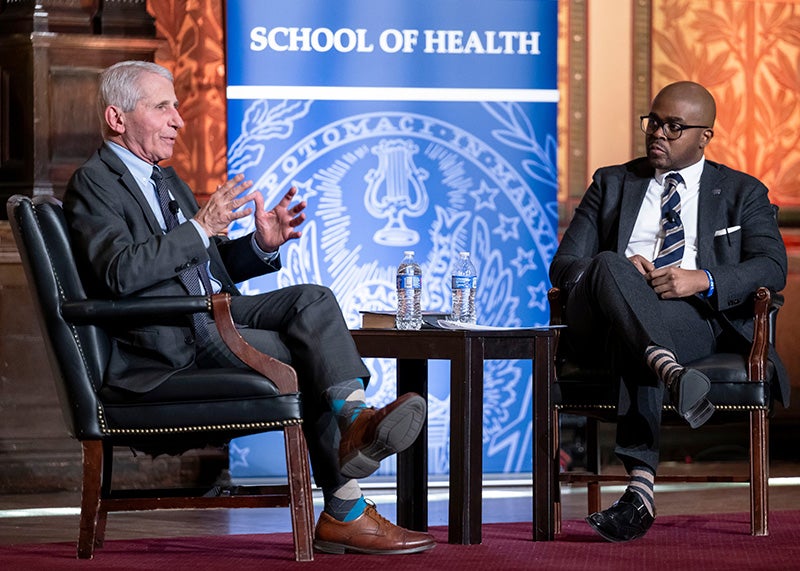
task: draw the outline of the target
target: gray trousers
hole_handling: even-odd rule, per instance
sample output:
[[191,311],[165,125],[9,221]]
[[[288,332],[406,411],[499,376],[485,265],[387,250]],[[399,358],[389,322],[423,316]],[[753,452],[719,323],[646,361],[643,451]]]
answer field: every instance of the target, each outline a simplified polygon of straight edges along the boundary
[[[353,378],[363,378],[366,387],[370,374],[358,353],[333,293],[326,287],[308,284],[292,286],[253,296],[233,296],[231,302],[232,317],[244,339],[259,350],[294,367],[298,375],[299,387],[303,397],[304,432],[307,440],[315,483],[324,489],[337,488],[348,480],[339,473],[338,449],[340,436],[338,426],[323,393],[330,387]],[[199,366],[214,367],[227,366],[246,367],[224,344],[212,326],[212,338],[208,346],[199,349],[197,359]]]
[[669,300],[660,299],[633,264],[622,255],[612,252],[600,252],[593,260],[577,283],[568,293],[566,304],[566,324],[563,347],[571,359],[586,366],[602,364],[621,377],[615,452],[628,470],[637,465],[645,465],[656,471],[659,459],[659,444],[664,387],[644,361],[646,347],[653,344],[672,350],[680,363],[687,363],[714,353],[721,330],[706,303],[698,297]]

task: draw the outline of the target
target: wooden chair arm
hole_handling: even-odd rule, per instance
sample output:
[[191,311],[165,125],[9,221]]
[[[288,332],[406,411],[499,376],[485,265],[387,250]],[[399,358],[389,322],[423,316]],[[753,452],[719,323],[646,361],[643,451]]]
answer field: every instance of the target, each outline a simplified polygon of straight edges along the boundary
[[[563,301],[561,297],[561,290],[556,287],[552,287],[547,293],[550,310],[550,325],[563,325]],[[555,329],[555,340],[553,350],[553,354],[557,356],[558,354],[558,346],[560,339],[560,329]]]
[[747,362],[748,372],[748,379],[752,381],[764,381],[766,377],[767,360],[769,341],[769,314],[771,303],[771,294],[768,288],[761,287],[756,290],[754,297],[754,323],[753,340]]
[[236,328],[234,324],[230,310],[230,295],[225,293],[211,295],[212,311],[213,317],[223,342],[227,345],[236,356],[253,369],[271,380],[282,393],[298,393],[298,382],[295,370],[290,366],[272,357],[261,352],[245,341]]
[[561,291],[558,287],[553,287],[548,290],[547,296],[550,308],[550,325],[563,325],[563,301],[561,298]]

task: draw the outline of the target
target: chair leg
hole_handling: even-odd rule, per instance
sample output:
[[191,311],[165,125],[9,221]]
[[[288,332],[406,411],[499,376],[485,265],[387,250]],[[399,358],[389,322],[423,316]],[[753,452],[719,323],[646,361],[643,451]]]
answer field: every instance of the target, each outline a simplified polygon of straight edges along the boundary
[[[596,419],[587,417],[586,422],[585,434],[586,440],[586,467],[588,472],[599,475],[601,469],[599,423]],[[601,486],[599,481],[596,481],[587,483],[587,501],[588,515],[602,510],[601,499]]]
[[587,501],[588,513],[589,515],[601,511],[602,507],[601,503],[601,487],[599,481],[587,482]]
[[110,497],[111,493],[113,473],[113,446],[105,441],[103,443],[103,455],[101,479],[101,494],[100,509],[98,513],[95,531],[95,537],[94,544],[95,548],[103,548],[107,521],[107,512],[103,499]]
[[101,441],[82,441],[83,457],[83,473],[80,527],[77,551],[77,557],[81,559],[91,559],[93,555],[98,514],[100,502],[101,479],[103,456],[103,446]]
[[[561,534],[562,515],[561,488],[559,476],[560,472],[560,461],[556,457],[553,468],[554,472],[553,479],[555,487],[554,500],[554,534]],[[560,416],[558,410],[554,407],[552,424],[553,428],[553,449],[556,455],[560,455]]]
[[293,425],[284,429],[284,434],[290,495],[290,508],[296,561],[313,561],[313,524],[314,516],[309,464],[307,446],[300,425]]
[[768,481],[769,477],[768,470],[768,427],[767,410],[758,410],[750,412],[750,485],[751,507],[751,535],[758,536],[768,536]]

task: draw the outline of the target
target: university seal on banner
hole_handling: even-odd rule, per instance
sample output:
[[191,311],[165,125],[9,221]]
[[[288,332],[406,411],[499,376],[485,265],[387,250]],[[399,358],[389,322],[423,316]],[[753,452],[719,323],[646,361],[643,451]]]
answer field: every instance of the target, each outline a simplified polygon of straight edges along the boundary
[[[555,185],[555,151],[547,143],[540,144],[514,104],[471,104],[471,124],[481,125],[483,137],[442,118],[416,112],[385,111],[356,114],[333,121],[302,135],[303,118],[322,102],[260,101],[254,101],[244,117],[257,123],[242,125],[242,133],[231,148],[229,163],[254,180],[271,206],[291,185],[299,189],[296,199],[308,201],[303,237],[282,247],[283,270],[274,277],[277,288],[299,283],[323,283],[335,292],[350,327],[360,325],[359,310],[391,310],[396,306],[395,271],[404,249],[413,249],[423,268],[423,309],[447,312],[450,304],[449,280],[452,262],[461,250],[471,251],[479,272],[478,307],[480,324],[507,326],[533,325],[527,314],[546,311],[547,267],[557,244],[551,206],[541,204],[531,184]],[[484,439],[519,437],[527,425],[514,426],[530,392],[517,362],[487,362],[485,400]],[[433,416],[439,408],[444,416],[449,407],[431,394],[431,437],[441,433],[442,443],[431,442],[432,471],[446,468],[447,418]],[[370,363],[379,392],[370,399],[378,404],[393,398],[394,382],[381,383],[383,376],[393,376],[393,362]],[[282,145],[281,154],[265,160],[275,139],[287,139],[290,133],[294,143]],[[231,236],[248,233],[253,226],[233,226]],[[243,288],[254,293],[262,288],[255,279]],[[541,151],[531,160],[531,148]],[[291,116],[278,110],[293,110]]]

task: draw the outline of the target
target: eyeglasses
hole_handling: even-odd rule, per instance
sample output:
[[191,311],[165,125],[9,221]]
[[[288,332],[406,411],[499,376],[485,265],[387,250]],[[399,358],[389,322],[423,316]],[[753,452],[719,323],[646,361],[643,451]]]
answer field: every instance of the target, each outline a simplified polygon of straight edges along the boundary
[[671,121],[662,121],[658,118],[652,115],[640,116],[641,125],[641,130],[648,135],[654,135],[658,129],[661,127],[665,137],[669,140],[675,140],[679,138],[684,130],[697,128],[704,129],[710,129],[710,127],[702,125],[687,125]]

